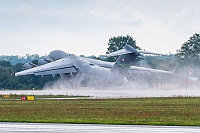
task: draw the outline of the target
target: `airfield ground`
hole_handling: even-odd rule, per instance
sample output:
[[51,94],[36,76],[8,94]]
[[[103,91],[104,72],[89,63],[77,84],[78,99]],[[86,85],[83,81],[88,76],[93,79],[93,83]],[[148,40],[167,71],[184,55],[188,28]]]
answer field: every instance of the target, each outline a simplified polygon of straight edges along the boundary
[[[15,98],[6,99],[2,98],[0,101],[0,122],[39,122],[62,123],[83,123],[106,124],[127,124],[168,125],[179,125],[200,126],[200,97],[168,97],[146,98],[124,98],[102,99],[58,99],[54,100],[50,99],[41,99],[41,97],[45,98],[49,98],[49,96],[42,96],[36,97],[34,101],[21,101],[15,94]],[[63,96],[56,96],[56,98],[63,98]]]

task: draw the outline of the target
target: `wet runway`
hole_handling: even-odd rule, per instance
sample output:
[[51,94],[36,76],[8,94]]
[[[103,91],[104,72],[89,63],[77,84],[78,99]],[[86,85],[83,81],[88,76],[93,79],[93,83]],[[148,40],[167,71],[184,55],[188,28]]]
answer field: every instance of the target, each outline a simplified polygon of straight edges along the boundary
[[150,88],[146,89],[142,88],[112,88],[108,89],[104,88],[91,88],[81,87],[83,88],[65,89],[60,89],[40,90],[6,90],[0,91],[0,94],[16,94],[35,95],[65,95],[84,96],[91,96],[95,98],[127,98],[146,97],[167,97],[192,96],[199,97],[200,95],[200,89],[196,88],[190,88],[180,89],[182,88],[174,89],[164,89]]
[[141,133],[186,133],[199,133],[200,129],[200,127],[190,127],[182,126],[184,127],[178,126],[158,126],[130,125],[108,125],[88,124],[64,124],[36,123],[0,123],[0,132],[11,133],[19,133],[23,132],[28,133],[34,132],[51,133],[67,133],[65,132],[73,133],[77,133],[81,132],[86,133],[94,133],[92,132],[99,133],[97,132],[106,133],[128,133],[132,132]]

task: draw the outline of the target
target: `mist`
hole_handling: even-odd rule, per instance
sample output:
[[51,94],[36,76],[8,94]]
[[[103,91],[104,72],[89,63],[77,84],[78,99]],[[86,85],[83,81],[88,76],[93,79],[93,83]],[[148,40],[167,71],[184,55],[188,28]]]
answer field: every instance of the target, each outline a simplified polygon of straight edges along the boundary
[[[149,73],[144,74],[140,73],[134,74],[127,77],[128,81],[126,81],[122,84],[114,84],[119,80],[118,77],[108,77],[104,78],[105,74],[97,76],[91,77],[83,74],[75,76],[71,79],[65,78],[61,78],[53,82],[49,82],[45,84],[43,90],[8,90],[0,91],[1,94],[15,94],[38,95],[61,95],[84,96],[90,96],[90,98],[132,98],[155,97],[200,97],[199,81],[192,81],[188,80],[189,73],[190,67],[181,67],[172,75]],[[192,72],[191,77],[194,78],[200,72],[198,67],[196,71]]]
[[178,69],[174,74],[164,74],[152,73],[140,74],[142,73],[137,74],[129,75],[128,80],[123,82],[123,84],[117,84],[115,83],[122,79],[119,79],[115,76],[110,77],[106,77],[105,74],[92,77],[88,77],[88,75],[82,74],[70,79],[62,78],[58,79],[58,80],[51,84],[46,84],[43,89],[47,92],[54,94],[80,95],[89,96],[97,98],[125,98],[148,97],[181,97],[200,96],[200,89],[198,89],[199,85],[197,81],[193,81],[189,82],[188,79],[188,67]]

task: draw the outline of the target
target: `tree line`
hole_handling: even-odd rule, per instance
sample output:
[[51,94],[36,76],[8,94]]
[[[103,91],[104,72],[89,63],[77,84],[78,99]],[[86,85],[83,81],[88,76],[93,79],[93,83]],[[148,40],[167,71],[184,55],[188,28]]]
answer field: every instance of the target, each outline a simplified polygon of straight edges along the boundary
[[40,56],[37,54],[31,54],[33,55],[29,54],[24,55],[26,56],[11,55],[10,56],[6,55],[2,55],[1,54],[0,59],[1,61],[5,60],[3,61],[8,61],[13,65],[17,64],[18,63],[23,63],[32,62],[34,60],[38,60],[46,57],[44,56]]

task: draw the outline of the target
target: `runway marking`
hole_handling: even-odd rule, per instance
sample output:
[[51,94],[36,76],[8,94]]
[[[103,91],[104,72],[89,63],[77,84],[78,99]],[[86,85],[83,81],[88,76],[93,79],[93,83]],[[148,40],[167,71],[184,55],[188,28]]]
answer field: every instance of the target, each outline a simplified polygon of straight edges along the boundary
[[55,133],[71,132],[75,133],[84,132],[95,132],[100,133],[104,132],[115,133],[127,133],[131,132],[144,133],[148,132],[149,133],[161,133],[159,132],[166,133],[199,133],[200,129],[200,127],[184,126],[159,126],[131,125],[105,125],[99,124],[101,125],[95,124],[63,124],[43,123],[10,123],[1,122],[0,125],[0,132],[13,133],[13,132],[17,133],[26,132],[34,132]]

